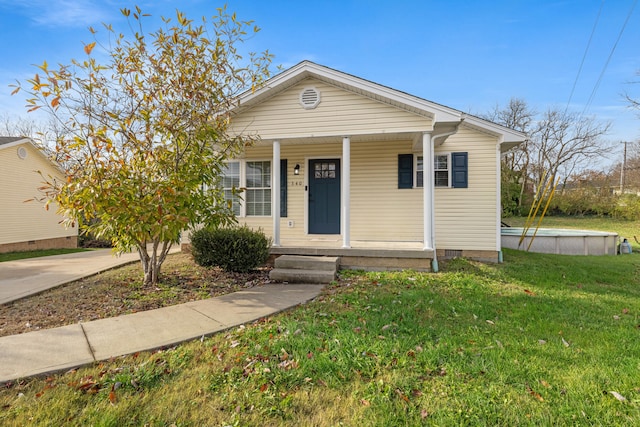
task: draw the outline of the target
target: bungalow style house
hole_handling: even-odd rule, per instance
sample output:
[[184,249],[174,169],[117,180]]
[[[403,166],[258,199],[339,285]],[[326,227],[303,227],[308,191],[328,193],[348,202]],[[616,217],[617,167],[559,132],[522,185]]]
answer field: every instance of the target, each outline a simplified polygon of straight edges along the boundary
[[323,255],[340,258],[341,268],[437,270],[437,258],[461,256],[495,262],[501,261],[500,217],[500,158],[502,153],[525,140],[524,134],[442,105],[305,60],[268,80],[260,89],[243,94],[230,116],[230,135],[249,134],[259,136],[260,142],[246,148],[241,156],[227,164],[223,182],[230,199],[232,187],[243,188],[242,197],[231,200],[239,222],[262,230],[272,238],[272,253],[276,255]]
[[66,228],[60,224],[63,218],[56,213],[56,208],[52,205],[49,210],[45,209],[44,203],[34,200],[26,201],[43,196],[38,189],[42,184],[43,179],[39,172],[46,176],[50,175],[63,180],[64,174],[29,138],[17,137],[0,137],[0,216],[2,223],[0,230],[0,253],[30,250],[60,248],[77,248],[78,227]]

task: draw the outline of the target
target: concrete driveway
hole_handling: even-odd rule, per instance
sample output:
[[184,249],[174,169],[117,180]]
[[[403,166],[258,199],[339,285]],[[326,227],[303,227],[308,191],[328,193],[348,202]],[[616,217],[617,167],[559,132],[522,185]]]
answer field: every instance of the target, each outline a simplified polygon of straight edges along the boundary
[[[67,283],[122,265],[139,261],[139,256],[137,252],[129,253],[116,256],[108,249],[98,249],[90,251],[4,262],[0,263],[0,305],[15,300]],[[171,253],[180,251],[179,246],[174,244]]]

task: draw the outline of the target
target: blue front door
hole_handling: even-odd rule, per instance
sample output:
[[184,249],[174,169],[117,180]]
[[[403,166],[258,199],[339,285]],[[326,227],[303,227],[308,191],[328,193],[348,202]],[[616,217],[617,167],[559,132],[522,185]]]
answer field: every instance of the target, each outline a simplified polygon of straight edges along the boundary
[[340,234],[340,159],[316,159],[309,161],[309,192],[308,196],[309,208],[309,234]]

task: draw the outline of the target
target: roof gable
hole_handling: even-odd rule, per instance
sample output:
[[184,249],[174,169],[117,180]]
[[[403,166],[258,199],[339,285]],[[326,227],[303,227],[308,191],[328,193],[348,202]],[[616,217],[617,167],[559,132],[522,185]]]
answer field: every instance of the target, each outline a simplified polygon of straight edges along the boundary
[[[280,140],[306,138],[329,138],[349,134],[353,139],[366,134],[368,141],[372,138],[403,133],[415,133],[430,129],[432,125],[432,116],[427,114],[420,115],[406,110],[336,86],[314,77],[308,77],[279,91],[272,92],[270,97],[265,97],[259,102],[253,103],[238,111],[232,118],[229,131],[233,134],[259,134],[263,140]],[[306,105],[304,97],[313,92],[318,99],[313,99],[313,106]]]
[[22,145],[28,145],[36,154],[49,163],[57,170],[60,172],[63,172],[63,170],[58,163],[51,160],[43,151],[31,138],[23,137],[0,137],[0,150],[4,150]]
[[444,128],[450,125],[459,124],[463,121],[472,126],[499,137],[500,143],[510,147],[526,140],[526,135],[511,129],[439,104],[342,72],[308,61],[304,61],[267,80],[263,86],[255,91],[247,91],[239,97],[239,105],[233,112],[239,114],[251,108],[308,79],[315,79],[333,86],[420,116],[431,118],[434,125],[439,124]]

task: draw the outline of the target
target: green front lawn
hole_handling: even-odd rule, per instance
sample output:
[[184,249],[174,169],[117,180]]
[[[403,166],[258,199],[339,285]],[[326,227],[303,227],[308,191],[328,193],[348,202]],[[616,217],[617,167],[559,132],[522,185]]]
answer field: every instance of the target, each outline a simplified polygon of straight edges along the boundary
[[591,257],[547,255],[505,250],[505,264],[488,265],[459,260],[443,263],[441,273],[370,273],[344,272],[340,283],[330,286],[317,301],[246,326],[162,351],[119,358],[48,378],[14,383],[0,389],[0,425],[200,426],[205,425],[272,426],[299,426],[532,425],[637,425],[640,415],[640,255]]
[[53,249],[45,250],[25,251],[4,253],[0,253],[0,262],[11,261],[23,259],[57,255],[87,251],[89,249],[79,248],[68,248],[66,249]]

